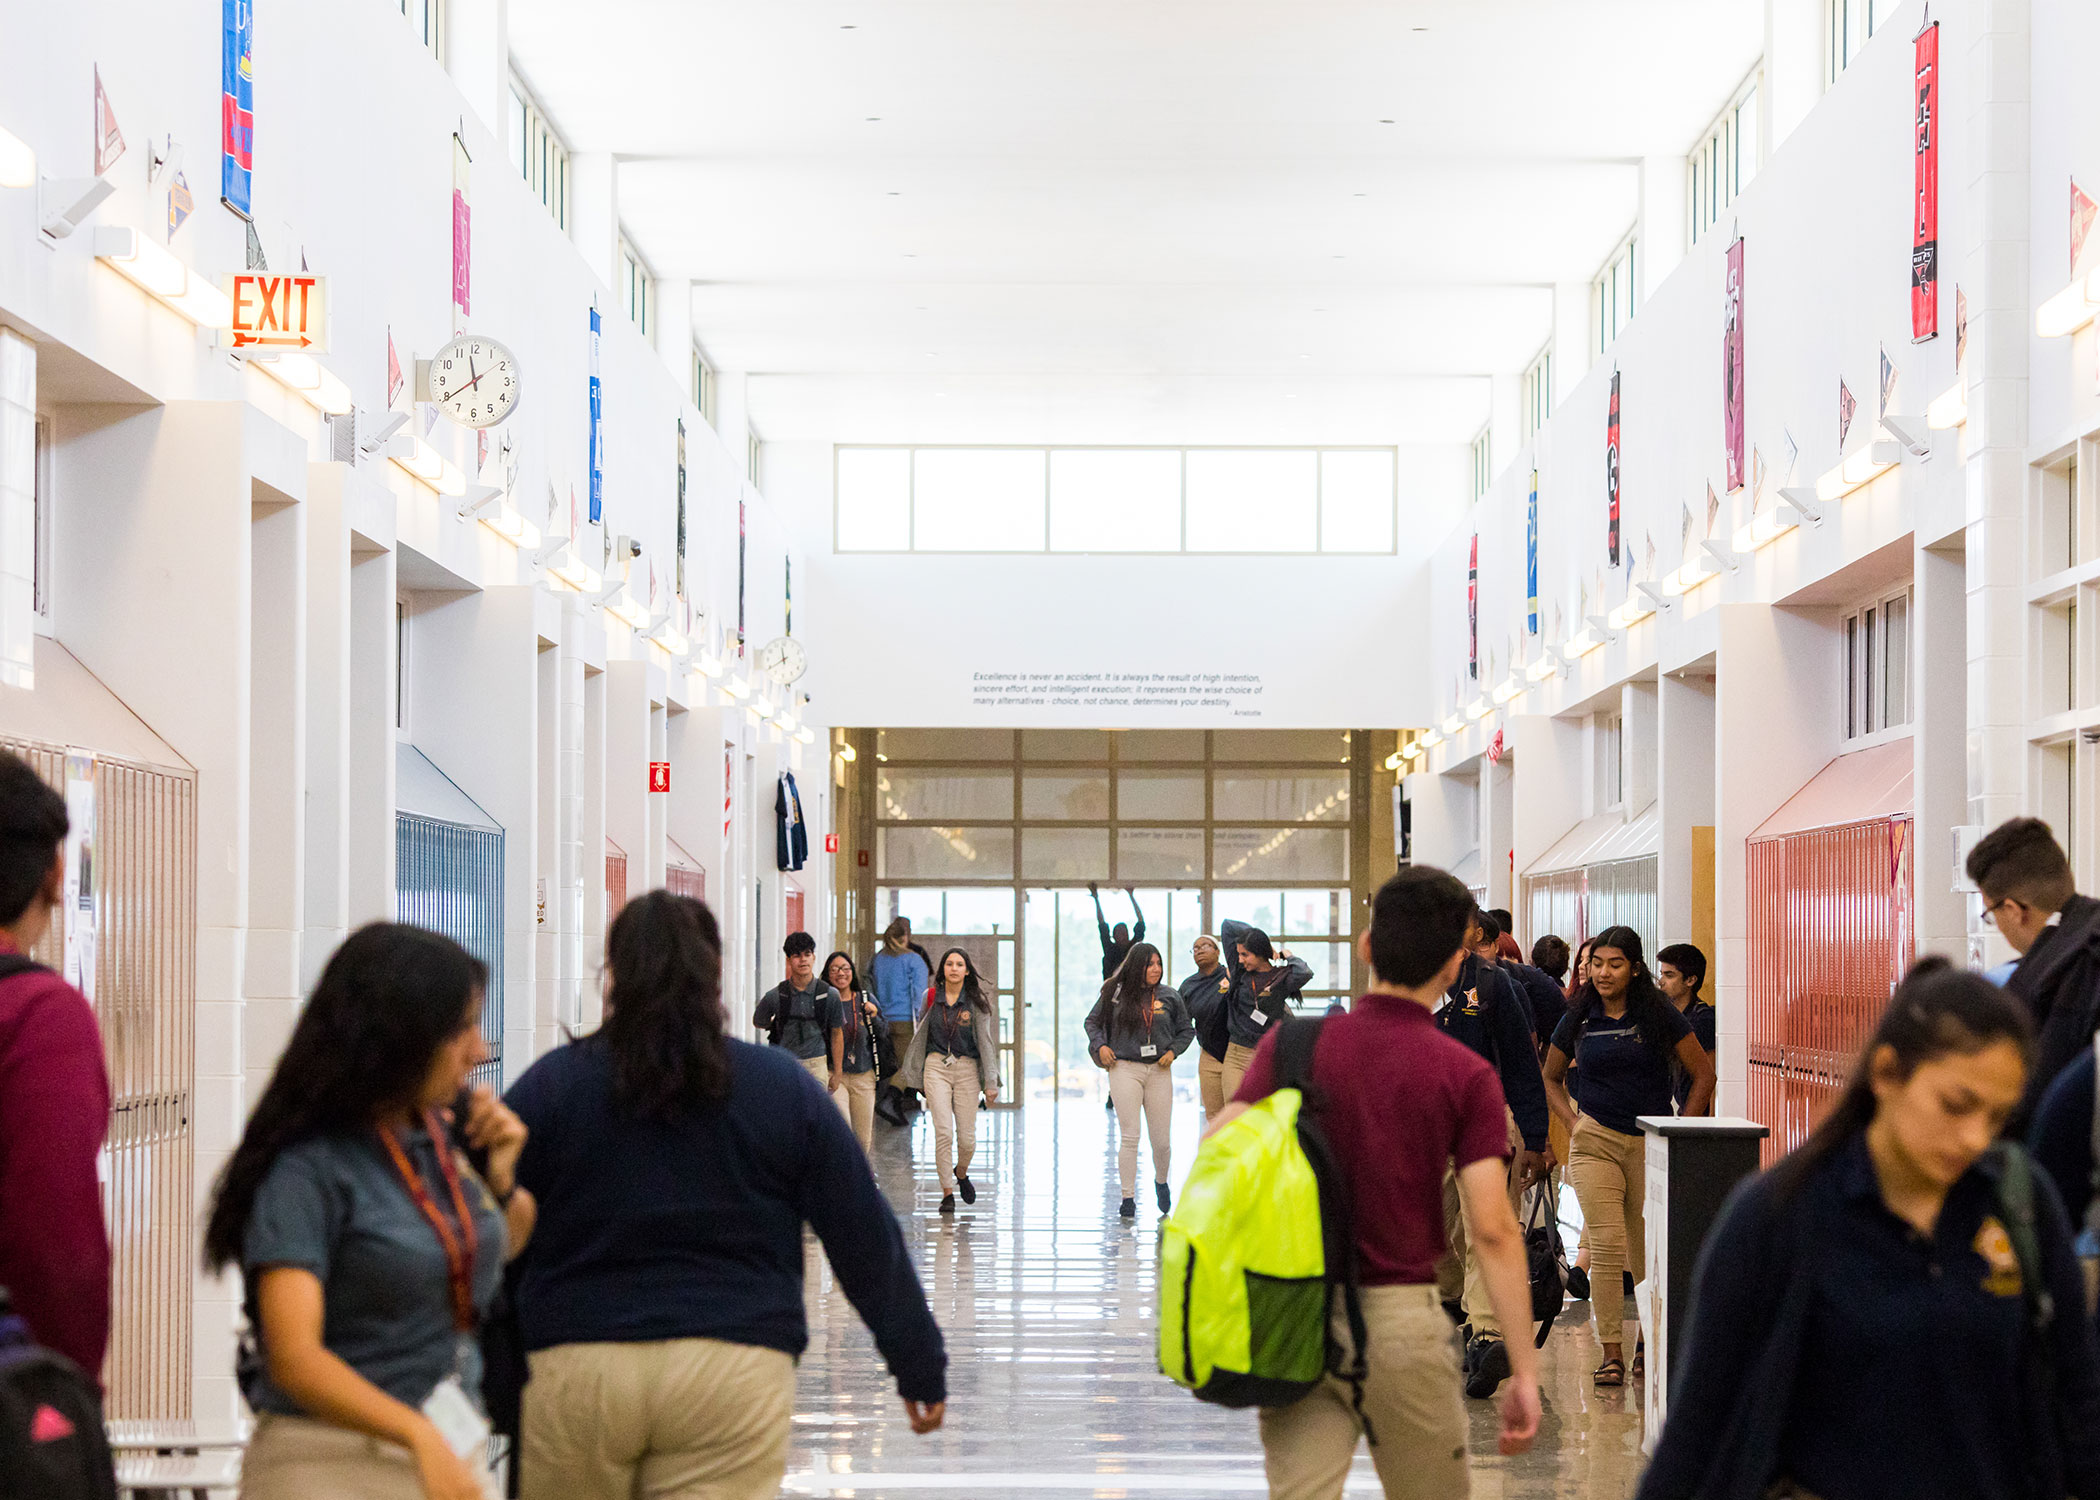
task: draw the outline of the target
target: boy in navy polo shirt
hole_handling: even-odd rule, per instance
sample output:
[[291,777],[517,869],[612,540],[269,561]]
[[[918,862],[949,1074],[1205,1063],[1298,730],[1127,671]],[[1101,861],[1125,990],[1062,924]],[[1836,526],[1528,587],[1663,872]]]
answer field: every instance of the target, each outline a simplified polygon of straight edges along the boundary
[[[1443,871],[1416,865],[1391,878],[1374,898],[1371,928],[1357,940],[1375,982],[1349,1013],[1325,1019],[1313,1057],[1312,1080],[1322,1099],[1322,1125],[1351,1188],[1368,1349],[1362,1411],[1378,1434],[1372,1457],[1389,1500],[1431,1500],[1468,1494],[1465,1415],[1449,1323],[1441,1309],[1434,1274],[1445,1245],[1442,1185],[1447,1166],[1455,1165],[1463,1208],[1493,1308],[1505,1327],[1530,1327],[1529,1293],[1521,1235],[1507,1196],[1508,1118],[1496,1073],[1483,1058],[1436,1028],[1430,1013],[1456,975],[1474,905],[1467,889]],[[1362,1429],[1348,1384],[1332,1376],[1297,1404],[1262,1411],[1261,1430],[1271,1495],[1292,1500],[1327,1500],[1341,1495]],[[1528,1338],[1512,1341],[1512,1374],[1501,1400],[1501,1452],[1516,1455],[1532,1446],[1540,1416],[1536,1351]],[[1264,1038],[1234,1098],[1211,1128],[1219,1128],[1276,1088],[1273,1030]],[[1336,1317],[1336,1338],[1348,1344],[1347,1319]]]

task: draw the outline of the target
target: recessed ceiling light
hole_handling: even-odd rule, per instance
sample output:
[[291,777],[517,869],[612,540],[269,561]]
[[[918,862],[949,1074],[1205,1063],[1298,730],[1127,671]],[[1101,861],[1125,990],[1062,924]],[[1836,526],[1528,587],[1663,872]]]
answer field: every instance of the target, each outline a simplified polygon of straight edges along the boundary
[[1346,256],[1342,254],[1334,254],[1331,258],[1338,261],[1346,259]]
[[896,190],[892,190],[887,193],[887,196],[893,197],[901,197],[901,192]]
[[844,23],[838,29],[849,31],[857,29],[857,25],[853,23]]
[[1394,125],[1397,121],[1387,118],[1389,119],[1380,119],[1378,123],[1385,125]]
[[870,123],[881,123],[882,117],[871,116],[865,118],[865,122]]

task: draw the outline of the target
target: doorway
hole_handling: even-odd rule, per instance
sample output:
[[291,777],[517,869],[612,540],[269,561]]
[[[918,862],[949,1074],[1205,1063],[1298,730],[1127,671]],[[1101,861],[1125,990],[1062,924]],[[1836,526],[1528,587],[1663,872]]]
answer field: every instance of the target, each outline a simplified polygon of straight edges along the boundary
[[[1027,888],[1024,893],[1024,968],[1022,990],[1026,1036],[1022,1099],[1075,1099],[1099,1102],[1107,1098],[1107,1076],[1092,1056],[1085,1036],[1085,1020],[1100,996],[1103,954],[1092,896],[1082,887]],[[1202,930],[1202,892],[1199,888],[1137,889],[1135,914],[1125,891],[1105,892],[1101,897],[1104,917],[1110,924],[1133,923],[1139,913],[1146,923],[1145,940],[1161,948],[1166,984],[1175,985],[1194,968],[1188,951]],[[1176,1096],[1195,1097],[1195,1071],[1176,1068]]]

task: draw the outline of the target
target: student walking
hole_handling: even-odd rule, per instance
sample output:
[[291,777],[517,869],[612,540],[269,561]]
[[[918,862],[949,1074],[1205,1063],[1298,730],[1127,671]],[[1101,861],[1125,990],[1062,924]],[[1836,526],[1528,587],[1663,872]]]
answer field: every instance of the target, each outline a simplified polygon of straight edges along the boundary
[[1895,990],[1842,1095],[1802,1147],[1732,1193],[1701,1255],[1667,1415],[1638,1500],[1763,1500],[1769,1496],[1862,1500],[2055,1500],[2100,1493],[2100,1361],[2064,1209],[2052,1185],[2017,1149],[1991,1145],[2024,1092],[2031,1031],[2017,998],[1937,957],[1926,957]]
[[809,933],[800,931],[789,934],[782,945],[788,977],[759,1001],[753,1012],[753,1027],[766,1034],[769,1043],[788,1052],[833,1093],[843,1088],[843,1068],[845,1013],[839,994],[815,973],[815,941]]
[[47,932],[65,887],[64,843],[70,823],[64,798],[19,757],[0,750],[0,1282],[35,1341],[76,1364],[90,1383],[99,1381],[110,1335],[112,1255],[103,1216],[97,1165],[110,1121],[110,1088],[97,1021],[85,995],[29,956]]
[[525,1500],[753,1500],[778,1494],[787,1454],[798,1358],[806,1346],[803,1229],[807,1222],[896,1381],[913,1432],[932,1432],[944,1418],[946,1352],[895,1219],[839,1112],[789,1055],[725,1037],[719,928],[705,904],[658,889],[628,903],[607,934],[608,1011],[603,1029],[542,1056],[511,1089],[510,1102],[532,1131],[517,1172],[547,1207],[519,1285],[519,1324],[532,1369],[525,1391],[521,1474]]
[[[1475,910],[1465,932],[1466,951],[1434,1020],[1438,1028],[1486,1061],[1496,1073],[1507,1108],[1506,1134],[1511,1167],[1504,1186],[1513,1215],[1524,1191],[1551,1167],[1547,1104],[1528,1004],[1499,966],[1492,919]],[[1491,1396],[1512,1368],[1502,1326],[1485,1283],[1483,1262],[1468,1238],[1455,1167],[1447,1170],[1442,1187],[1448,1254],[1438,1267],[1439,1291],[1447,1309],[1456,1302],[1466,1339],[1464,1361],[1466,1395],[1478,1398]],[[1531,1331],[1528,1313],[1516,1331],[1519,1342],[1527,1342]]]
[[1225,1099],[1233,1098],[1261,1040],[1276,1023],[1285,1018],[1312,975],[1308,963],[1273,945],[1266,932],[1242,922],[1227,920],[1219,926],[1232,986],[1225,996],[1228,1044],[1221,1066],[1221,1088]]
[[1173,1098],[1172,1064],[1194,1044],[1195,1030],[1179,992],[1165,985],[1163,960],[1156,946],[1135,942],[1117,973],[1109,979],[1084,1024],[1089,1045],[1110,1079],[1110,1091],[1121,1133],[1118,1167],[1121,1192],[1120,1217],[1135,1218],[1135,1181],[1139,1144],[1140,1115],[1149,1134],[1156,1202],[1162,1215],[1170,1210],[1170,1127]]
[[[1348,1013],[1324,1019],[1313,1053],[1310,1078],[1321,1099],[1320,1124],[1350,1194],[1364,1324],[1367,1370],[1358,1407],[1349,1384],[1333,1375],[1295,1404],[1262,1410],[1260,1428],[1272,1500],[1339,1500],[1366,1420],[1374,1433],[1371,1455],[1388,1500],[1457,1500],[1468,1493],[1467,1423],[1449,1325],[1439,1307],[1434,1271],[1444,1246],[1442,1185],[1447,1163],[1456,1162],[1462,1204],[1493,1307],[1509,1326],[1528,1321],[1530,1305],[1521,1235],[1506,1193],[1507,1114],[1494,1072],[1475,1052],[1439,1032],[1430,1015],[1458,973],[1473,903],[1464,886],[1443,871],[1415,865],[1389,879],[1373,900],[1370,927],[1357,940],[1373,985]],[[1518,1341],[1501,1406],[1500,1451],[1513,1456],[1532,1446],[1540,1416],[1536,1352],[1528,1339]],[[1264,1039],[1237,1093],[1210,1130],[1219,1129],[1276,1088],[1276,1042]],[[1345,1352],[1356,1347],[1338,1298],[1331,1326]]]
[[[881,1023],[889,1028],[893,1056],[900,1062],[907,1051],[931,981],[930,966],[921,950],[913,943],[911,921],[899,915],[888,924],[870,967]],[[887,1081],[889,1092],[885,1117],[900,1125],[905,1124],[905,1110],[912,1106],[909,1094],[895,1085],[893,1072]]]
[[1215,1119],[1224,1106],[1223,1064],[1229,1045],[1226,998],[1232,989],[1230,974],[1223,961],[1219,939],[1205,933],[1196,938],[1190,950],[1195,969],[1178,987],[1197,1035],[1199,1092],[1206,1121]]
[[[1588,1278],[1597,1335],[1605,1356],[1592,1377],[1599,1388],[1623,1387],[1629,1371],[1623,1356],[1624,1276],[1645,1280],[1645,1144],[1637,1117],[1672,1114],[1671,1062],[1676,1059],[1693,1078],[1685,1114],[1708,1114],[1715,1085],[1714,1065],[1682,1014],[1663,996],[1646,969],[1640,936],[1630,927],[1613,926],[1598,934],[1589,945],[1589,973],[1548,1048],[1543,1076],[1551,1108],[1571,1130],[1568,1174],[1582,1206],[1591,1261]],[[1580,1074],[1574,1099],[1565,1087],[1571,1061]]]
[[944,1192],[937,1212],[953,1214],[958,1192],[965,1204],[975,1203],[978,1191],[967,1173],[975,1151],[975,1126],[980,1091],[987,1104],[995,1104],[999,1093],[997,1017],[969,956],[960,948],[950,948],[942,957],[935,991],[907,1049],[898,1074],[900,1086],[924,1091],[933,1125],[937,1180]]
[[1966,871],[1982,892],[1984,919],[1993,924],[2021,958],[2005,986],[2026,1004],[2035,1029],[2035,1050],[2026,1093],[2011,1123],[2014,1132],[2025,1132],[2040,1098],[2058,1074],[2091,1044],[2100,1023],[2100,900],[2077,893],[2069,860],[2045,823],[2035,818],[2017,818],[2000,825],[1976,844],[1966,860]]
[[[1715,1008],[1703,998],[1708,966],[1705,954],[1693,944],[1679,943],[1658,949],[1656,978],[1659,990],[1684,1017],[1701,1046],[1711,1059],[1717,1052]],[[1685,1114],[1692,1082],[1689,1074],[1672,1060],[1673,1098],[1680,1114]]]
[[[378,922],[351,935],[329,960],[213,1194],[204,1246],[208,1267],[241,1266],[250,1341],[239,1364],[244,1396],[259,1418],[243,1464],[242,1500],[484,1500],[490,1489],[477,1330],[511,1258],[532,1234],[536,1202],[515,1175],[527,1129],[486,1088],[467,1089],[471,1069],[488,1056],[479,1030],[486,969],[451,939],[418,928]],[[486,1153],[481,1171],[470,1165],[464,1150]]]
[[873,996],[863,989],[852,958],[842,951],[829,956],[822,970],[826,981],[840,998],[843,1012],[841,1062],[842,1086],[832,1093],[864,1151],[871,1151],[876,1103],[876,1044],[873,1030],[880,1010]]

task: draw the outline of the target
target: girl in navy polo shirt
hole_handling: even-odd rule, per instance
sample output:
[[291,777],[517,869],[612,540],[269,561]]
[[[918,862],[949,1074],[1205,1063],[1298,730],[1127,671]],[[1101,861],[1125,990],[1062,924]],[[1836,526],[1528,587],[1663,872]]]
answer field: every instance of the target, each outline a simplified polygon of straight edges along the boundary
[[[1803,1146],[1733,1192],[1701,1255],[1666,1423],[1637,1500],[1762,1500],[1768,1496],[1853,1500],[2034,1500],[2100,1495],[2100,1356],[2064,1209],[2046,1174],[1990,1145],[2023,1094],[2032,1042],[2019,1000],[1937,957],[1922,959],[1894,993],[1842,1096]],[[2024,1214],[2012,1181],[2021,1172],[2029,1179]],[[2023,1224],[2032,1230],[2028,1254],[2015,1241]]]
[[[1543,1066],[1549,1105],[1570,1131],[1568,1170],[1584,1215],[1591,1260],[1589,1282],[1597,1335],[1605,1357],[1593,1376],[1598,1387],[1623,1387],[1627,1373],[1623,1355],[1624,1273],[1630,1270],[1637,1284],[1644,1275],[1645,1142],[1637,1122],[1640,1116],[1673,1113],[1671,1062],[1676,1057],[1693,1080],[1686,1114],[1707,1113],[1715,1083],[1714,1065],[1680,1012],[1663,996],[1645,967],[1640,936],[1630,927],[1613,926],[1591,940],[1586,980],[1555,1032]],[[1577,1072],[1576,1097],[1571,1099],[1566,1083],[1572,1061]]]

